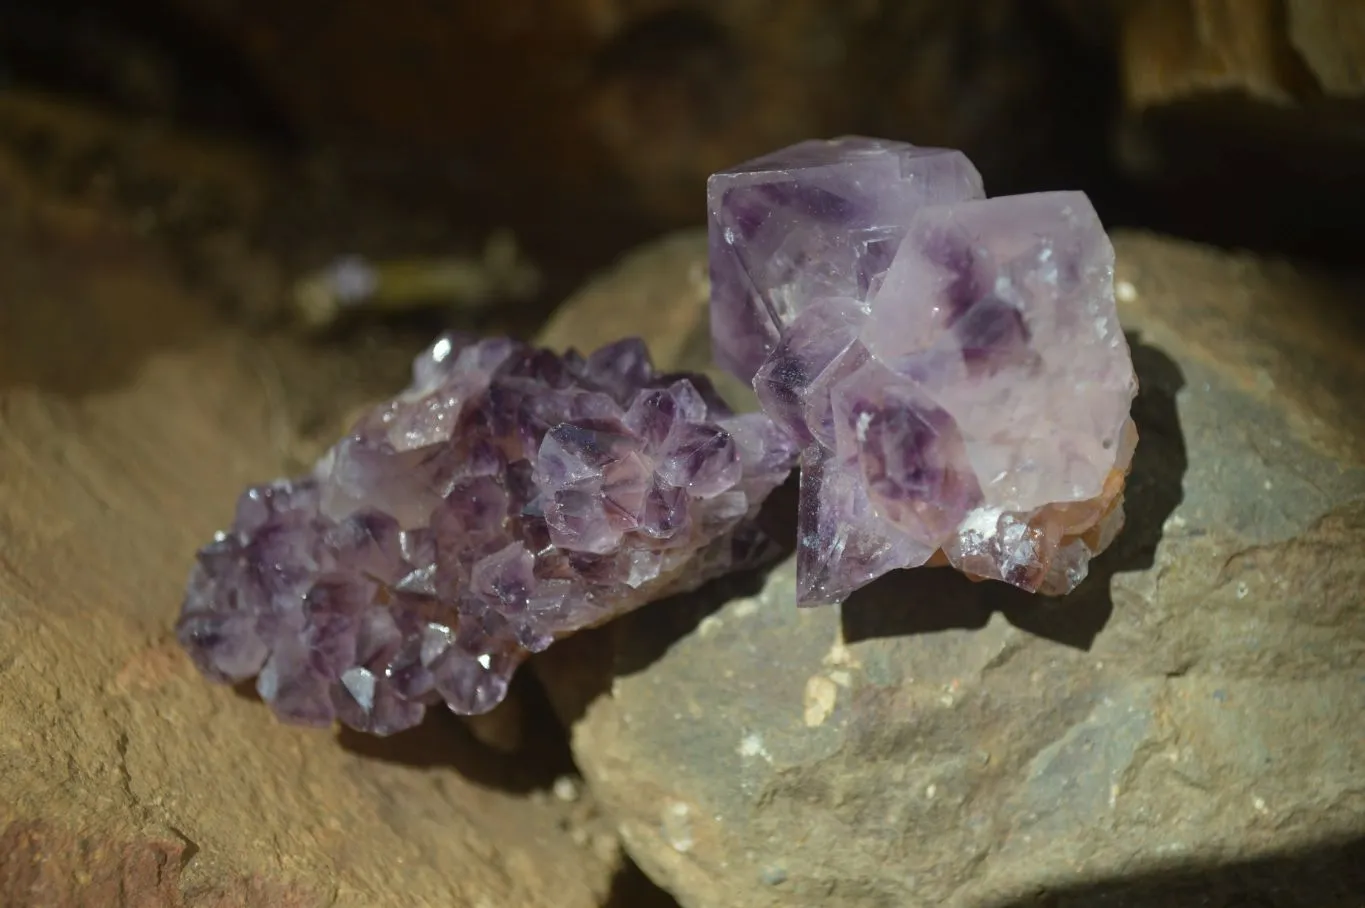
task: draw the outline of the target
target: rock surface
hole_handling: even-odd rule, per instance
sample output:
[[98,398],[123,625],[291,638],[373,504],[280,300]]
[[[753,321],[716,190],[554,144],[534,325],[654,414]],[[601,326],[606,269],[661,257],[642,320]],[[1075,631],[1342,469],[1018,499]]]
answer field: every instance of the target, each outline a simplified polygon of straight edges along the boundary
[[757,563],[772,544],[751,526],[768,494],[787,480],[798,450],[762,412],[734,413],[696,373],[657,373],[641,340],[627,337],[588,351],[558,352],[508,339],[446,332],[415,358],[411,384],[371,409],[303,475],[251,486],[239,498],[234,519],[197,553],[176,635],[206,678],[231,685],[254,678],[257,691],[283,721],[326,728],[337,722],[382,737],[420,725],[430,706],[446,707],[460,716],[485,715],[505,700],[514,673],[525,659],[563,636]]
[[1360,57],[1365,48],[1365,4],[1350,0],[1149,0],[1128,5],[1123,30],[1125,89],[1129,105],[1140,108],[1223,92],[1240,92],[1256,100],[1289,105],[1323,95],[1347,98],[1365,95],[1365,70]]
[[[230,330],[118,214],[91,203],[55,203],[0,152],[0,682],[0,903],[10,908],[208,908],[322,906],[597,906],[607,899],[620,852],[586,795],[572,806],[535,793],[551,782],[482,752],[455,723],[430,723],[388,745],[280,726],[261,702],[203,682],[173,641],[171,627],[194,546],[212,530],[244,484],[294,468],[289,452],[298,439],[279,384],[294,373],[274,368],[271,345]],[[338,408],[380,394],[340,378],[338,359],[294,347],[292,363]],[[400,377],[410,350],[395,359]]]
[[[1079,591],[1053,603],[935,569],[894,575],[832,610],[798,611],[790,560],[738,598],[729,589],[653,607],[543,656],[538,668],[562,713],[575,718],[574,752],[594,791],[608,804],[633,857],[686,906],[1165,906],[1170,905],[1355,906],[1365,888],[1365,786],[1365,420],[1354,402],[1365,383],[1357,316],[1344,315],[1359,289],[1290,268],[1141,234],[1116,235],[1118,294],[1142,389],[1134,410],[1141,438],[1129,487],[1130,524]],[[665,322],[665,297],[635,284],[627,269],[614,289],[600,282],[591,305],[615,296],[619,321],[632,306],[642,329]],[[681,275],[705,255],[704,236],[691,234],[639,255]],[[572,300],[549,331],[557,342],[590,343],[593,321],[575,318]],[[671,301],[694,312],[696,331],[705,332],[705,299],[680,291]],[[685,316],[669,310],[667,337],[679,336]]]

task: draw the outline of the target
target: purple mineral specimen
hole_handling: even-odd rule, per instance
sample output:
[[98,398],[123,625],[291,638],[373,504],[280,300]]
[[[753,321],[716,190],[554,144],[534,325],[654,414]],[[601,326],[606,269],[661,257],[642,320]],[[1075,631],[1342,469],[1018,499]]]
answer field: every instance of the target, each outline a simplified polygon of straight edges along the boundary
[[562,357],[508,340],[441,337],[415,361],[413,385],[369,414],[304,477],[253,487],[241,495],[232,527],[199,552],[178,625],[178,638],[205,676],[228,683],[256,677],[257,690],[279,717],[290,722],[323,726],[337,720],[368,733],[389,734],[417,724],[429,704],[444,701],[456,714],[481,714],[499,703],[518,664],[555,639],[734,569],[759,550],[753,518],[762,500],[791,473],[798,447],[762,413],[734,415],[701,375],[657,375],[641,342],[623,340],[585,358],[571,351]]
[[858,138],[806,142],[711,177],[709,196],[713,339],[719,362],[753,384],[764,410],[803,448],[797,591],[802,604],[834,602],[891,569],[947,562],[968,574],[1051,594],[1069,591],[1085,577],[1090,557],[1107,547],[1122,524],[1122,489],[1137,439],[1129,411],[1137,386],[1113,296],[1113,249],[1089,201],[1081,193],[1063,192],[985,199],[977,171],[957,152]]
[[831,141],[809,140],[712,176],[708,185],[713,350],[718,365],[748,382],[777,343],[783,329],[813,299],[838,298],[865,301],[894,256],[913,212],[926,205],[984,196],[980,174],[962,152],[861,138],[844,138]]

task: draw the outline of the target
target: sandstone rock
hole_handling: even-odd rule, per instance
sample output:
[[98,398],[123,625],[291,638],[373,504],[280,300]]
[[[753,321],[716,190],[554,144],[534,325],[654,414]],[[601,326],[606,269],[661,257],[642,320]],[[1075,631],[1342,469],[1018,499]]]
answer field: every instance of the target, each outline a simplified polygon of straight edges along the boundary
[[174,279],[172,269],[127,222],[96,203],[55,202],[0,156],[0,479],[0,904],[7,906],[167,906],[288,908],[292,906],[595,906],[606,900],[620,852],[587,795],[570,805],[530,791],[551,783],[514,761],[485,754],[456,724],[438,722],[386,742],[280,726],[260,702],[202,681],[174,642],[171,629],[195,545],[216,527],[245,483],[293,469],[300,388],[311,382],[319,419],[384,391],[356,378],[372,370],[381,386],[396,387],[410,353],[360,364],[290,344],[285,370],[274,367],[281,344],[248,338],[217,319],[207,301]]
[[[1120,305],[1143,390],[1134,408],[1141,438],[1129,487],[1129,526],[1078,592],[1053,603],[932,569],[890,576],[836,608],[798,611],[790,560],[741,596],[739,580],[707,596],[662,603],[547,653],[537,668],[574,728],[574,752],[593,789],[612,810],[631,855],[686,906],[1165,906],[1170,905],[1351,906],[1364,890],[1365,793],[1360,784],[1365,738],[1365,420],[1355,402],[1365,382],[1357,318],[1348,309],[1359,288],[1272,263],[1129,232],[1116,236]],[[586,297],[663,341],[682,334],[687,317],[625,270]],[[687,247],[700,262],[705,238],[691,234],[641,254],[685,274]],[[551,334],[581,338],[594,324],[569,306]],[[696,295],[672,298],[705,330],[704,304]]]
[[1236,90],[1256,99],[1278,103],[1290,103],[1303,92],[1305,79],[1301,61],[1293,54],[1279,14],[1280,4],[1271,0],[1252,0],[1247,4],[1224,0],[1149,0],[1133,4],[1126,19],[1123,36],[1125,90],[1129,106],[1139,109],[1196,95]]

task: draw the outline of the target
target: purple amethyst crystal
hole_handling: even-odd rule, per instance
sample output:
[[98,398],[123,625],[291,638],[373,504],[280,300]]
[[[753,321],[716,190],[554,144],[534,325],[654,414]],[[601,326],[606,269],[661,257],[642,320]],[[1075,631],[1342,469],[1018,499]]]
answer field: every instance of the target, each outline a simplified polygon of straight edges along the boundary
[[713,350],[718,365],[748,382],[777,343],[784,327],[814,299],[866,300],[896,252],[912,214],[922,206],[985,196],[979,172],[961,152],[886,141],[854,137],[803,142],[712,176],[708,184]]
[[797,592],[803,605],[837,601],[890,569],[947,562],[969,574],[1051,594],[1069,591],[1084,578],[1091,557],[1106,548],[1122,524],[1122,489],[1137,437],[1129,412],[1137,386],[1113,296],[1113,249],[1089,201],[1081,193],[1061,192],[985,199],[980,178],[962,153],[870,139],[808,141],[712,177],[709,188],[713,339],[719,363],[753,385],[764,410],[803,449]]
[[178,625],[178,637],[204,675],[226,683],[256,677],[256,688],[278,716],[289,722],[324,726],[337,720],[363,731],[386,735],[419,723],[427,705],[443,700],[457,714],[480,714],[498,705],[518,664],[559,637],[740,567],[758,550],[752,518],[768,493],[786,479],[798,448],[762,414],[734,415],[700,375],[656,375],[641,342],[622,341],[587,356],[554,354],[504,339],[480,340],[443,336],[416,360],[412,386],[370,413],[304,477],[253,487],[241,495],[233,525],[199,552]]

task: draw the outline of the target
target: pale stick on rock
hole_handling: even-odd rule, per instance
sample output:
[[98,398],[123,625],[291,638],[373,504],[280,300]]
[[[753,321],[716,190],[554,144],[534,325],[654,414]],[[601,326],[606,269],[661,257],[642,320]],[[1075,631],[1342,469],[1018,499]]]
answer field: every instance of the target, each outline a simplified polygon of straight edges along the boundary
[[562,356],[505,339],[472,340],[447,334],[416,359],[412,384],[403,394],[373,410],[304,477],[249,488],[240,498],[234,524],[199,553],[178,626],[178,637],[205,676],[228,683],[255,677],[257,690],[281,719],[302,724],[343,723],[374,734],[390,734],[418,723],[428,704],[444,701],[458,715],[485,714],[501,701],[517,665],[558,638],[753,562],[765,552],[766,541],[751,521],[763,500],[792,470],[798,449],[763,413],[733,414],[702,375],[656,375],[641,341],[623,340],[584,357],[572,351]]
[[1108,546],[1123,524],[1122,493],[1137,437],[1129,412],[1137,388],[1129,351],[1114,305],[1112,246],[1091,204],[1081,192],[1057,192],[986,199],[978,172],[961,152],[853,137],[804,142],[713,176],[708,187],[713,341],[719,363],[753,385],[766,411],[803,447],[797,596],[802,604],[834,603],[889,570],[946,562],[976,578],[994,579],[1044,594],[1067,593],[1085,578],[1090,559]]

